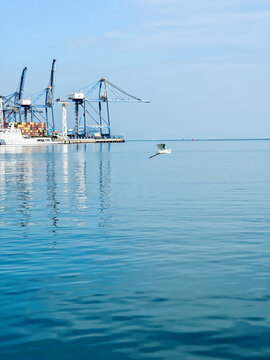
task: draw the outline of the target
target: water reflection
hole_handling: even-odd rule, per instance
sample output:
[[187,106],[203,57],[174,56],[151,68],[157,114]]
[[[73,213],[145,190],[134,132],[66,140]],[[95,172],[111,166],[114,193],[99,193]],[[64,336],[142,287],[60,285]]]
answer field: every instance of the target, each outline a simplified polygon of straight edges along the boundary
[[4,224],[15,224],[26,229],[25,231],[29,230],[29,226],[34,224],[34,220],[36,207],[40,211],[39,204],[43,203],[43,199],[44,189],[46,189],[47,199],[47,208],[50,208],[49,218],[53,227],[56,228],[59,218],[58,204],[57,197],[57,190],[56,165],[55,160],[50,154],[47,159],[46,153],[53,153],[55,150],[53,146],[49,147],[27,147],[16,146],[12,147],[1,147],[0,152],[0,211],[9,213],[11,217],[5,217]]
[[53,149],[54,146],[53,145],[46,147],[48,146],[25,146],[18,145],[14,146],[0,146],[0,154],[23,154],[42,153],[46,153],[48,152],[50,147]]
[[63,180],[63,193],[67,195],[68,195],[69,191],[69,186],[68,188],[69,180],[69,174],[68,163],[69,165],[68,156],[68,146],[70,145],[64,144],[62,146],[62,162]]
[[18,212],[21,216],[19,222],[22,227],[26,227],[30,222],[30,216],[32,207],[33,189],[33,164],[31,160],[26,162],[19,162],[16,167],[18,172],[17,183],[17,187],[19,194],[18,193],[19,207]]
[[[10,221],[7,216],[4,223],[13,222],[26,229],[32,224],[39,225],[35,218],[39,216],[39,210],[43,215],[42,221],[47,223],[52,232],[56,233],[60,218],[60,206],[66,208],[65,214],[74,209],[83,211],[83,215],[87,218],[91,212],[99,216],[98,226],[103,228],[111,226],[111,162],[110,158],[111,144],[80,144],[75,146],[69,145],[42,147],[38,148],[30,147],[8,147],[0,149],[0,213],[11,212],[11,208],[15,214]],[[88,199],[91,198],[91,207]]]
[[32,205],[33,195],[33,165],[32,161],[28,159],[18,160],[15,157],[6,162],[5,159],[1,159],[0,166],[0,211],[8,211],[8,208],[10,200],[9,198],[17,195],[17,204],[16,210],[12,212],[10,220],[16,219],[17,223],[22,227],[27,227],[30,222],[31,212],[33,204]]
[[56,229],[59,219],[59,211],[58,207],[59,203],[57,199],[57,189],[56,172],[55,167],[56,165],[54,159],[50,158],[47,162],[46,169],[47,188],[47,192],[48,208],[50,209],[51,215],[51,223],[53,228],[52,232],[56,234]]
[[87,165],[85,157],[86,147],[85,145],[80,148],[80,152],[77,143],[76,146],[76,157],[74,166],[75,174],[75,195],[76,205],[77,209],[87,209],[88,192],[87,191]]
[[111,144],[110,143],[106,144],[100,144],[100,148],[99,175],[99,187],[100,209],[100,220],[99,227],[109,227],[111,221],[110,208],[111,204],[110,197],[111,175],[111,167],[110,156]]
[[5,211],[5,202],[7,189],[6,184],[6,161],[2,160],[0,162],[0,212]]

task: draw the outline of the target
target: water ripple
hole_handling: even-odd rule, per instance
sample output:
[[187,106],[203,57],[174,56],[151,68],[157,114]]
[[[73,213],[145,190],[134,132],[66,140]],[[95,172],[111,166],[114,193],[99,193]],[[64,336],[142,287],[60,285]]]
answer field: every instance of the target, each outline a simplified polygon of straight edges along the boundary
[[0,149],[0,229],[1,249],[0,289],[1,297],[0,358],[6,360],[28,360],[115,359],[119,360],[150,359],[190,360],[201,359],[270,359],[270,314],[269,258],[270,250],[270,193],[269,142],[193,143],[176,142],[170,145],[176,150],[172,156],[149,162],[147,154],[152,152],[153,142],[130,142],[115,145],[55,146],[29,150]]

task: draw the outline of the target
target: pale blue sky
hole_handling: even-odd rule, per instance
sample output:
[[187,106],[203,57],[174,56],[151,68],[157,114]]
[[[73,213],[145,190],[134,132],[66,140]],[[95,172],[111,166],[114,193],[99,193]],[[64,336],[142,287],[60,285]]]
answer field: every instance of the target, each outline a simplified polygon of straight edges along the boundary
[[[14,1],[1,4],[1,45],[0,94],[8,94],[15,90],[23,67],[28,66],[24,95],[32,95],[47,85],[52,57],[56,59],[56,96],[62,96],[96,81],[101,77],[106,77],[116,84],[137,96],[150,99],[152,104],[111,104],[112,134],[122,134],[127,138],[238,137],[270,137],[270,105],[269,100],[270,78],[270,0],[169,0],[67,1]],[[70,123],[74,114],[69,113]],[[60,116],[57,121],[60,127]]]

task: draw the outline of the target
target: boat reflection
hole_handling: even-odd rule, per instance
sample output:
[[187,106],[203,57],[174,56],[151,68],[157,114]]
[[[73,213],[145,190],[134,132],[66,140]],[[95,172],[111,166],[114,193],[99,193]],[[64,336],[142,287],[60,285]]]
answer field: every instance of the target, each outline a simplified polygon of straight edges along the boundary
[[0,154],[13,154],[32,153],[46,153],[49,151],[49,147],[53,147],[58,145],[42,146],[29,146],[15,145],[17,146],[9,145],[8,146],[2,145],[4,146],[0,146]]
[[12,158],[7,161],[2,158],[0,161],[0,212],[10,212],[9,205],[16,196],[16,206],[12,209],[12,213],[10,219],[13,224],[15,219],[16,224],[22,227],[27,227],[31,221],[31,213],[33,205],[33,164],[31,160],[27,159],[20,159]]

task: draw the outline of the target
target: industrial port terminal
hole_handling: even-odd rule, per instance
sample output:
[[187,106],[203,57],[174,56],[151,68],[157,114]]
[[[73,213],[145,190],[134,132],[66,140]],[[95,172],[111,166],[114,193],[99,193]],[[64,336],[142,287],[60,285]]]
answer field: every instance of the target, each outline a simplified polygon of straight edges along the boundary
[[[65,99],[55,98],[55,85],[54,81],[55,67],[56,60],[54,58],[51,65],[49,82],[48,86],[42,89],[35,98],[24,97],[24,89],[27,67],[23,68],[17,90],[8,95],[0,95],[0,128],[7,128],[12,125],[19,129],[23,136],[34,137],[49,137],[62,144],[83,143],[108,142],[125,142],[123,136],[111,135],[111,122],[109,102],[148,103],[150,101],[136,97],[121,89],[105,78],[102,78],[94,83],[83,89],[69,94]],[[56,129],[54,110],[55,105],[62,105],[62,129]],[[70,119],[68,125],[67,107],[74,106],[74,118]]]

